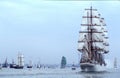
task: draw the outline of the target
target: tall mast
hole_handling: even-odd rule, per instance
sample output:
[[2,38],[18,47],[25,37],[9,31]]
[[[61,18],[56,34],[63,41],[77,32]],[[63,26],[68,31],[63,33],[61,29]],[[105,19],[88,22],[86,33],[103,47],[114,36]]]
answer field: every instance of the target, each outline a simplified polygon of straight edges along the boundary
[[[92,32],[93,34],[92,29],[92,7],[91,5],[90,11],[91,15],[90,13],[90,49],[91,53],[89,54],[92,54],[92,41],[93,43],[92,38]],[[92,58],[91,57],[91,59],[92,59]]]
[[[88,19],[89,15],[89,12],[87,12],[87,18],[88,30],[88,39],[90,39],[90,35],[89,31],[90,29],[89,18]],[[89,53],[88,51],[89,56],[89,60],[91,58],[91,54],[90,47],[90,42],[88,42],[88,47]]]
[[[90,12],[90,17],[88,11],[87,13],[87,19],[88,23],[87,21],[88,25],[88,35],[89,43],[88,41],[89,54],[89,58],[92,59],[91,55],[92,53],[92,41],[93,43],[92,36],[92,32],[93,34],[92,29],[92,24],[93,26],[92,21],[92,7],[91,5]],[[89,17],[90,19],[90,25],[89,22]]]

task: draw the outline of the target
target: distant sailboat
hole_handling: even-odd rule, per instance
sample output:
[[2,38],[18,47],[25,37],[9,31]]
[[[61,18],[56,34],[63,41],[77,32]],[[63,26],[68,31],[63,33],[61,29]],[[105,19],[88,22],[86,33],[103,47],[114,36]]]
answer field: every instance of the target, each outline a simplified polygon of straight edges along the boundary
[[27,68],[32,68],[33,66],[32,65],[32,61],[30,59],[28,66],[27,64]]
[[115,58],[114,61],[114,68],[117,68],[117,58]]
[[38,67],[40,69],[42,66],[40,62],[40,60],[37,65],[37,69]]
[[18,57],[18,65],[17,65],[13,68],[19,69],[23,69],[24,67],[24,58],[23,54],[20,54],[19,52]]
[[72,66],[72,70],[76,70],[76,68],[74,62],[73,62]]
[[7,61],[7,57],[5,61],[2,65],[3,68],[7,68],[9,65]]

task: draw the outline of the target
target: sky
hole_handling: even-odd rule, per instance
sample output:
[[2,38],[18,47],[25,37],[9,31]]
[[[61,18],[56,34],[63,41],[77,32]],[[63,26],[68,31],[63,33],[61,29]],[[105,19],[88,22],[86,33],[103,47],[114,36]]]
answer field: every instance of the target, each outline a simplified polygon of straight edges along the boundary
[[30,0],[19,0],[21,1],[15,0],[0,0],[0,63],[3,63],[6,58],[7,58],[9,62],[11,62],[13,58],[17,63],[17,57],[18,53],[22,53],[24,55],[25,63],[28,63],[29,59],[33,61],[33,63],[37,63],[39,62],[42,64],[60,64],[62,56],[65,56],[68,64],[72,64],[73,63],[77,64],[79,62],[80,54],[77,50],[78,46],[78,42],[80,26],[82,18],[84,11],[85,8],[89,8],[92,4],[93,8],[99,9],[98,10],[98,11],[105,19],[105,21],[107,25],[109,40],[109,45],[110,43],[109,50],[110,50],[109,54],[106,54],[105,57],[108,63],[108,65],[113,64],[113,61],[115,57],[118,59],[119,65],[120,66],[120,37],[120,10],[119,12],[120,5],[120,1],[50,1]]

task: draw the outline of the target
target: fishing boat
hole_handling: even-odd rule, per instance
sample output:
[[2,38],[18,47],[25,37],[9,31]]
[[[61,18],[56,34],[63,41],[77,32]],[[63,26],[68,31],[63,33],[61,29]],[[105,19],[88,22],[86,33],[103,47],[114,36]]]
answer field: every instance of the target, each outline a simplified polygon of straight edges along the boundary
[[82,15],[82,19],[81,28],[79,34],[78,46],[78,50],[81,54],[80,63],[80,67],[82,71],[103,71],[106,69],[104,68],[106,65],[104,55],[108,53],[109,52],[108,47],[109,46],[107,33],[108,33],[106,29],[106,25],[104,19],[105,18],[102,18],[100,14],[97,10],[98,9],[93,9],[92,6],[88,9],[85,9],[85,13],[83,17]]

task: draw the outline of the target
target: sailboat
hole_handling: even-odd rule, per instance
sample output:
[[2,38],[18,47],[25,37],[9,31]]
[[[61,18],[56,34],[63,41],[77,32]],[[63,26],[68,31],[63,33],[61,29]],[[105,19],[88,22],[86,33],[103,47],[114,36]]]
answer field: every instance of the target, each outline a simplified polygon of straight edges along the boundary
[[9,65],[7,61],[7,57],[5,61],[2,65],[3,68],[7,68]]
[[24,58],[23,54],[20,54],[19,52],[18,57],[18,65],[17,65],[13,68],[18,69],[23,69],[24,67]]
[[114,68],[117,68],[117,58],[114,58]]
[[88,9],[85,9],[85,14],[86,15],[82,16],[82,20],[81,27],[79,34],[78,46],[78,50],[81,54],[80,63],[80,67],[82,71],[104,71],[104,68],[106,65],[104,58],[104,55],[108,53],[109,52],[108,47],[109,46],[107,33],[108,33],[106,29],[106,25],[104,19],[105,18],[102,18],[98,11],[96,10],[98,9],[93,9],[92,6]]
[[32,65],[32,61],[30,59],[28,66],[27,64],[27,68],[32,68],[33,66]]

